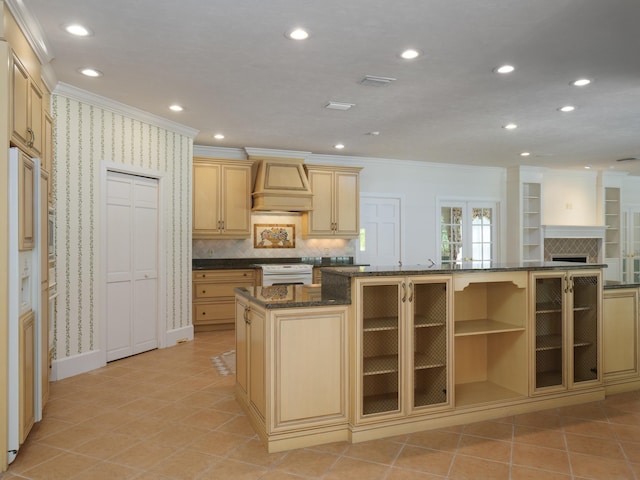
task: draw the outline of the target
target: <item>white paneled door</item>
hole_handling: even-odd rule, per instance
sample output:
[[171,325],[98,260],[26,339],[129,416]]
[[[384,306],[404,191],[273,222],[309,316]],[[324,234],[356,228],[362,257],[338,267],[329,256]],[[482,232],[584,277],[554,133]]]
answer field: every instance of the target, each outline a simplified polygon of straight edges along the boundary
[[109,171],[107,177],[106,213],[107,217],[107,274],[106,301],[107,361],[112,361],[156,348],[158,344],[157,324],[158,320],[158,180],[145,177]]
[[388,266],[397,265],[401,260],[401,205],[400,198],[377,196],[362,194],[360,200],[360,227],[359,246],[357,254],[357,262],[377,266]]

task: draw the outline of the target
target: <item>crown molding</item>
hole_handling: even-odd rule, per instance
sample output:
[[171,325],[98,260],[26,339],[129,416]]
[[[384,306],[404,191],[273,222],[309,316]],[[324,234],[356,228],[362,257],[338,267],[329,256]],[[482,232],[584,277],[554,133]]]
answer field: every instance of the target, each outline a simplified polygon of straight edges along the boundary
[[247,156],[244,149],[239,148],[221,147],[197,145],[193,145],[193,155],[196,157],[201,157],[223,159],[246,160]]
[[25,4],[23,0],[5,0],[4,3],[6,4],[36,55],[42,65],[48,64],[54,57],[53,53],[49,47],[41,25]]
[[263,157],[295,158],[299,159],[301,158],[306,159],[312,152],[273,149],[261,148],[245,147],[244,149],[247,153],[248,156]]
[[190,137],[192,139],[197,135],[198,130],[180,124],[150,113],[78,88],[70,85],[63,82],[59,82],[53,92],[53,94],[65,97],[89,104],[147,123],[151,124],[182,135]]

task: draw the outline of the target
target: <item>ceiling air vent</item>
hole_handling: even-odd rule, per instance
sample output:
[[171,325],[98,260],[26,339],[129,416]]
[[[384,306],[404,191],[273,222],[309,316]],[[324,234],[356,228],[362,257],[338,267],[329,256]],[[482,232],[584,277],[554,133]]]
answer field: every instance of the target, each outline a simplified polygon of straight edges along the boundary
[[366,75],[359,83],[366,86],[374,86],[378,87],[387,86],[396,80],[395,78],[378,76]]
[[625,157],[627,158],[622,158],[615,160],[618,162],[622,162],[633,161],[638,160],[638,157]]
[[329,101],[325,106],[325,108],[329,109],[340,110],[348,110],[355,106],[355,104],[349,103],[345,103]]

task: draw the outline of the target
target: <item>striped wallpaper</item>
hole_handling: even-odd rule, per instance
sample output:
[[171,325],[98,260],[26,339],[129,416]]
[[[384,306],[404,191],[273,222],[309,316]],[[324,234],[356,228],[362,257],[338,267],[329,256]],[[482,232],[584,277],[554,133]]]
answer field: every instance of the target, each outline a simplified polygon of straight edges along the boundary
[[190,223],[191,209],[191,172],[193,145],[192,137],[99,106],[55,93],[52,97],[52,113],[54,120],[54,149],[55,165],[53,174],[54,202],[57,221],[56,236],[57,285],[58,293],[55,322],[52,326],[54,358],[57,360],[99,349],[102,313],[99,297],[101,292],[100,263],[101,220],[102,162],[122,164],[163,175],[165,203],[161,207],[163,225],[166,284],[166,305],[164,322],[167,330],[188,326],[191,322],[191,293],[190,289],[191,247]]

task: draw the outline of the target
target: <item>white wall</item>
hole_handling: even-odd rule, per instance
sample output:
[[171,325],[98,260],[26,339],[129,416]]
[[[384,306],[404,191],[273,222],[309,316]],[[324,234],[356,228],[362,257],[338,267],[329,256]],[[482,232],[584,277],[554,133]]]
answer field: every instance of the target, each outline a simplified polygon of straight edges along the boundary
[[602,225],[604,220],[597,218],[597,172],[588,172],[556,170],[545,170],[543,181],[543,224],[548,225]]
[[166,311],[162,322],[167,332],[191,325],[191,191],[192,137],[188,129],[162,121],[154,117],[82,91],[59,85],[52,98],[52,112],[54,120],[54,144],[55,166],[53,175],[55,192],[57,281],[58,295],[55,322],[52,326],[55,362],[71,358],[91,363],[102,356],[90,356],[99,350],[102,325],[101,290],[103,279],[100,271],[102,231],[101,220],[103,168],[104,162],[124,165],[141,171],[156,172],[163,177],[165,202],[161,220],[164,251],[160,262],[165,264],[166,282]]

